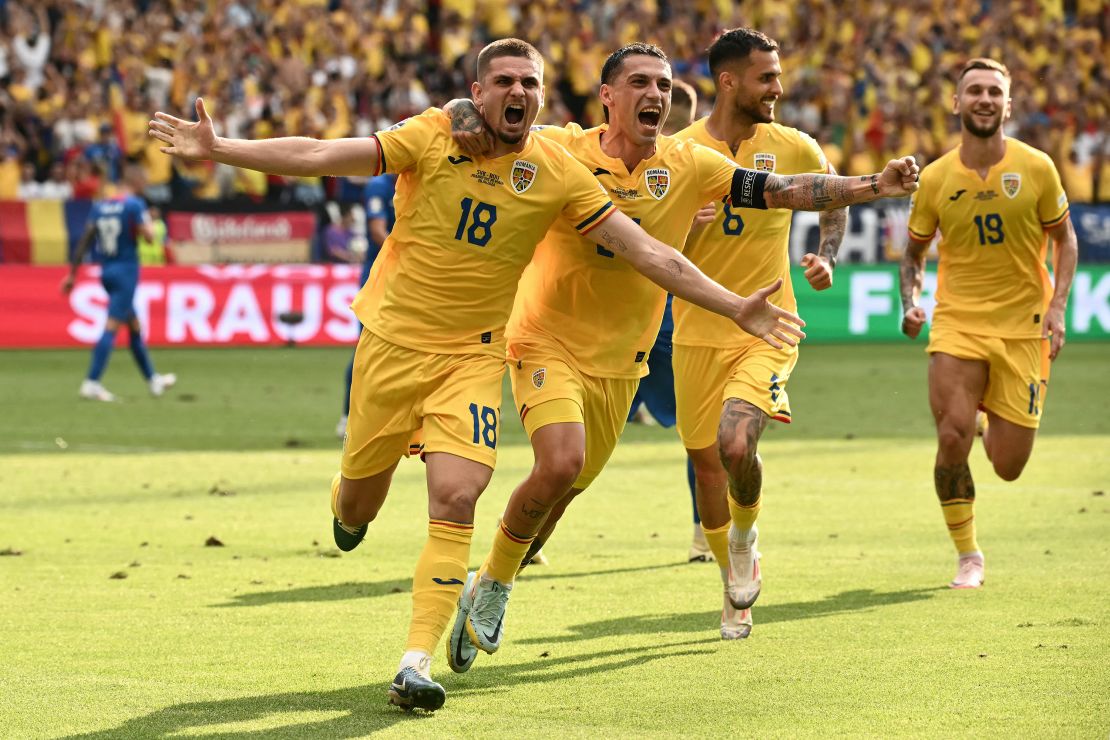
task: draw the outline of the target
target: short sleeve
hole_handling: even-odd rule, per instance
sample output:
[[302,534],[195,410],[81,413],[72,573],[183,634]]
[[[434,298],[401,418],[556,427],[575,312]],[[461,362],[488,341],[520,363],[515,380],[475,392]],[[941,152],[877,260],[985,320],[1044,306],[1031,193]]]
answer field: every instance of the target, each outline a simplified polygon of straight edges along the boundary
[[798,173],[810,173],[825,174],[829,172],[829,165],[824,153],[817,142],[811,136],[798,130]]
[[374,175],[388,173],[398,174],[416,166],[436,134],[447,129],[449,121],[445,113],[437,108],[430,108],[422,113],[404,120],[386,130],[373,135],[379,143],[379,159]]
[[535,135],[555,142],[563,146],[567,146],[576,138],[580,137],[584,131],[577,123],[569,123],[564,126],[542,125],[535,125],[531,127],[531,132]]
[[692,142],[688,142],[695,166],[698,182],[701,186],[701,194],[704,201],[724,201],[731,196],[733,179],[739,168],[736,164],[720,153],[702,145]]
[[614,213],[615,209],[605,190],[597,180],[585,166],[566,153],[564,159],[564,180],[566,191],[566,200],[560,215],[581,234],[585,235]]
[[930,168],[926,168],[920,175],[919,188],[911,198],[910,214],[908,224],[910,238],[919,242],[931,242],[937,230],[938,216],[933,195],[934,188]]
[[1037,202],[1038,216],[1044,229],[1050,229],[1062,223],[1068,215],[1069,207],[1067,196],[1063,188],[1059,174],[1055,166],[1048,157],[1043,157],[1043,164],[1044,172],[1040,180],[1044,188]]

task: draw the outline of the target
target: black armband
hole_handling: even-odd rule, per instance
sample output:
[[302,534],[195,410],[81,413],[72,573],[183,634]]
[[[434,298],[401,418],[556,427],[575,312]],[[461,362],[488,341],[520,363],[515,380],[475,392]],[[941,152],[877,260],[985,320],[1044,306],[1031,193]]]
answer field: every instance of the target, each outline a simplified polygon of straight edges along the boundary
[[742,168],[738,168],[733,174],[731,193],[731,206],[749,208],[765,210],[767,206],[765,199],[765,184],[771,173],[758,171]]

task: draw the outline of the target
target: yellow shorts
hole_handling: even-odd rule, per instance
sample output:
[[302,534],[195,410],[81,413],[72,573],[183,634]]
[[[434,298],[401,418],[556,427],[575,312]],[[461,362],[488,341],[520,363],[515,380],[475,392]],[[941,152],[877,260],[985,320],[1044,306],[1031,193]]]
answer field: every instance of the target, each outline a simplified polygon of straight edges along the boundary
[[1051,364],[1049,358],[1050,340],[1040,338],[1014,339],[964,333],[957,328],[935,327],[930,330],[930,338],[926,351],[930,354],[943,353],[962,359],[987,361],[989,368],[988,381],[981,403],[982,407],[1019,426],[1036,429],[1039,425],[1046,398]]
[[499,430],[502,380],[505,364],[502,359],[483,355],[454,355],[429,353],[398,346],[363,330],[355,353],[347,434],[344,440],[341,470],[345,477],[354,479],[367,477],[385,470],[404,456],[426,452],[448,452],[494,468]]
[[585,375],[554,354],[541,350],[516,347],[508,363],[515,402],[529,437],[537,430],[549,424],[568,422],[584,424],[586,447],[584,467],[573,488],[584,490],[596,479],[609,459],[624,428],[630,407],[639,383],[637,378],[601,378]]
[[753,341],[740,347],[722,348],[674,345],[673,359],[676,405],[676,426],[684,446],[689,449],[702,449],[716,445],[723,403],[730,398],[735,398],[751,403],[773,419],[788,424],[792,419],[785,386],[797,362],[798,348],[776,349],[761,341]]

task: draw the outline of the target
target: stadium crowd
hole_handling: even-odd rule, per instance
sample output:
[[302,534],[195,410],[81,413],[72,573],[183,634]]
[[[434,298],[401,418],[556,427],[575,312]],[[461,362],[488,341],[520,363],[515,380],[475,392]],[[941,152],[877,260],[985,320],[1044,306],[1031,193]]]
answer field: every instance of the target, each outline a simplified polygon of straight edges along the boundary
[[468,93],[478,50],[490,39],[515,35],[534,41],[547,60],[547,100],[540,122],[601,122],[596,90],[602,63],[610,51],[635,39],[656,43],[671,56],[675,76],[698,87],[706,111],[712,86],[703,52],[722,29],[748,24],[780,41],[785,93],[777,119],[815,135],[841,173],[873,172],[894,155],[914,153],[924,165],[957,143],[956,118],[949,113],[953,73],[968,56],[993,56],[1010,65],[1016,92],[1010,133],[1053,155],[1073,202],[1110,200],[1110,71],[1107,67],[1110,6],[1101,0],[876,0],[872,2],[687,0],[594,1],[522,0],[44,0],[26,4],[0,0],[0,199],[94,196],[102,180],[117,181],[125,158],[141,162],[146,170],[150,202],[165,204],[178,199],[276,198],[314,206],[329,196],[344,199],[344,183],[281,179],[206,163],[184,164],[163,155],[145,133],[152,110],[189,113],[197,96],[204,97],[222,134],[247,137],[302,135],[326,138],[364,135],[425,108]]

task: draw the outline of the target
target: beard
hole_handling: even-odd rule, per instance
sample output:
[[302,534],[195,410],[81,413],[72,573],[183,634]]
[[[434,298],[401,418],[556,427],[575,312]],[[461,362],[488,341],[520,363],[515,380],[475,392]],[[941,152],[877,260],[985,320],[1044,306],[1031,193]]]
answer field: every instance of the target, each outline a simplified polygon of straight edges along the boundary
[[519,134],[506,134],[500,131],[497,133],[497,137],[503,144],[514,145],[520,142],[524,137],[527,130]]
[[995,135],[1002,123],[1002,118],[1001,114],[997,114],[987,125],[981,126],[976,123],[971,112],[961,114],[961,122],[964,128],[973,135],[979,138],[990,138]]
[[774,122],[774,109],[772,108],[770,115],[765,113],[763,104],[761,100],[757,100],[737,104],[737,110],[744,116],[757,123],[770,123]]

